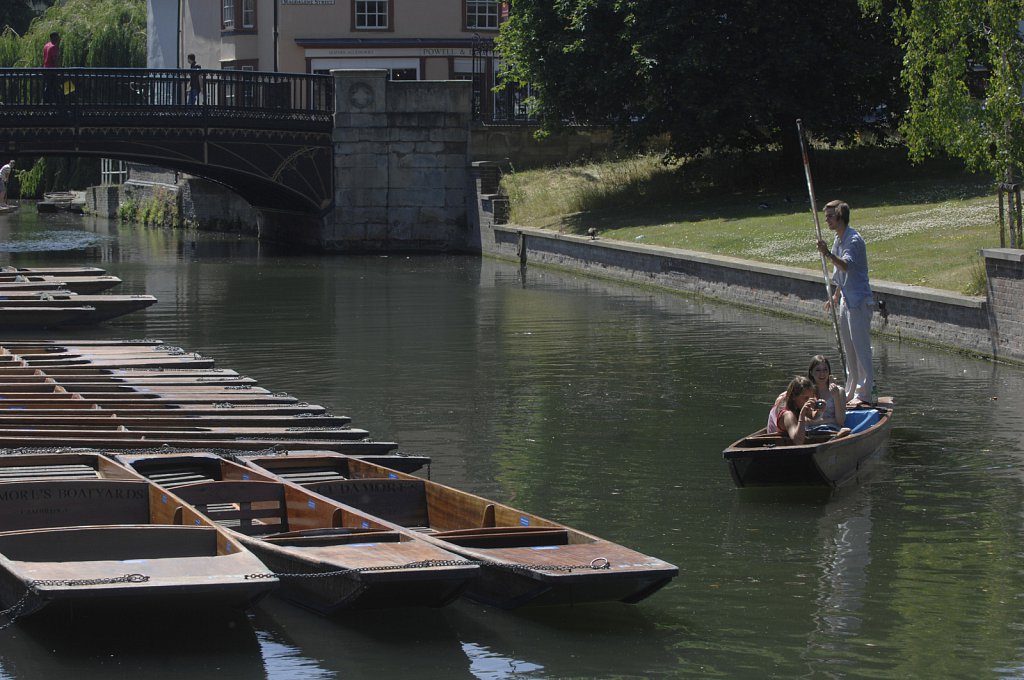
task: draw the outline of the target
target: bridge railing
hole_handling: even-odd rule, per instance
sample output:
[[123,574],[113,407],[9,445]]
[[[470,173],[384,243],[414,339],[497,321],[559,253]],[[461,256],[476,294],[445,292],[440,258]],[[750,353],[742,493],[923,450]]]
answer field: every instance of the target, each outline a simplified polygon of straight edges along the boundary
[[[130,69],[106,68],[38,68],[34,69],[0,69],[0,126],[37,124],[40,118],[99,123],[115,121],[119,124],[152,124],[154,119],[201,116],[211,125],[229,125],[245,120],[257,120],[274,127],[329,129],[334,111],[333,80],[332,76],[233,70]],[[199,93],[193,104],[188,92],[192,83],[198,84]]]

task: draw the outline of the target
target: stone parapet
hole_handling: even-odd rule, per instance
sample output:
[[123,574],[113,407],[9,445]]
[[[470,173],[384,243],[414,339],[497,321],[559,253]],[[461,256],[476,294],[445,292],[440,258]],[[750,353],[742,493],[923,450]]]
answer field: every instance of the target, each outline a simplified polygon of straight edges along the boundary
[[987,281],[987,295],[989,302],[989,321],[992,329],[993,341],[998,351],[1005,355],[1024,354],[1024,249],[994,248],[979,251],[985,262]]
[[[600,277],[627,281],[743,305],[763,311],[781,313],[829,323],[823,307],[826,295],[820,272],[689,251],[576,236],[535,229],[495,224],[493,214],[487,214],[487,199],[478,199],[481,249],[486,253],[528,264],[560,267]],[[1020,263],[997,258],[986,258],[987,265],[1006,268],[990,278],[990,302],[984,297],[964,296],[949,292],[882,281],[871,282],[878,307],[872,321],[873,331],[1024,364],[1024,325],[1021,301],[1024,290]],[[997,325],[993,325],[991,311],[998,306],[1000,310]]]
[[319,245],[326,251],[458,251],[467,249],[470,232],[468,226],[470,83],[462,81],[388,81],[386,70],[334,70],[336,111],[333,137],[335,152],[335,206],[325,218]]

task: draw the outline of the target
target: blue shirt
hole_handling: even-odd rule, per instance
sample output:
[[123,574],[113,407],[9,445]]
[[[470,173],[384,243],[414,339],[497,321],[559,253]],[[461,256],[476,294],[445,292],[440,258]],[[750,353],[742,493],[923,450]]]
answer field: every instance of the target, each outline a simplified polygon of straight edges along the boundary
[[854,229],[847,227],[842,238],[836,237],[831,250],[834,255],[846,262],[848,268],[844,273],[838,266],[834,269],[832,279],[840,289],[849,309],[859,308],[864,303],[874,304],[868,276],[868,267],[866,245],[861,236]]

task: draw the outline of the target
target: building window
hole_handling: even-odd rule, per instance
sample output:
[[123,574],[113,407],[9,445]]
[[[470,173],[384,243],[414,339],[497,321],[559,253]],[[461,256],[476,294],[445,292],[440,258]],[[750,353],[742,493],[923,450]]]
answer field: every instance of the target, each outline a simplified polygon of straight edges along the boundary
[[251,31],[256,29],[256,0],[221,0],[222,12],[222,29],[228,31],[236,30]]
[[242,0],[241,19],[241,24],[243,28],[255,28],[256,18],[255,0]]
[[355,30],[379,30],[388,31],[392,30],[392,17],[393,3],[389,0],[353,0],[353,26]]
[[501,3],[497,0],[464,0],[465,12],[465,28],[473,30],[497,30],[499,27],[499,6]]

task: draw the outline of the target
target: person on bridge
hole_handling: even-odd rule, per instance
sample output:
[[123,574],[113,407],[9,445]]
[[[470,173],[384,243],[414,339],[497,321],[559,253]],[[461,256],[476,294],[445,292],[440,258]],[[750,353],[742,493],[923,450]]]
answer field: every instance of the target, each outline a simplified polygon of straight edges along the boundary
[[15,160],[11,160],[5,165],[0,168],[0,207],[8,207],[7,200],[7,184],[15,164]]
[[[51,32],[50,39],[44,46],[43,51],[43,69],[60,67],[60,36],[58,32]],[[56,103],[60,95],[60,89],[57,82],[57,75],[52,73],[44,73],[43,86],[43,98],[46,103]]]
[[187,57],[190,71],[187,98],[187,105],[197,105],[199,100],[200,93],[202,92],[202,81],[201,66],[197,64],[195,54],[188,54]]

